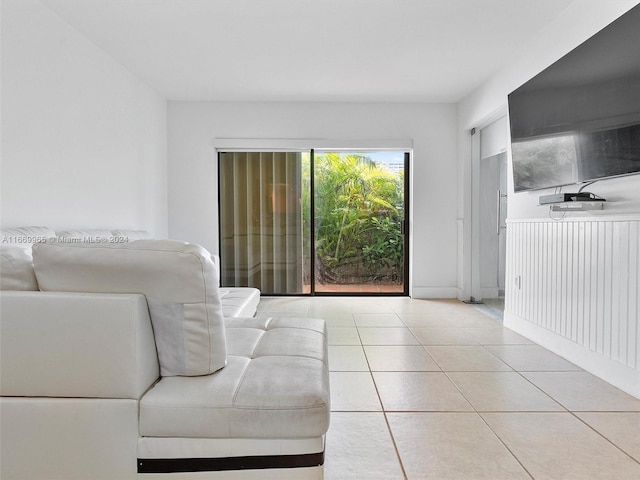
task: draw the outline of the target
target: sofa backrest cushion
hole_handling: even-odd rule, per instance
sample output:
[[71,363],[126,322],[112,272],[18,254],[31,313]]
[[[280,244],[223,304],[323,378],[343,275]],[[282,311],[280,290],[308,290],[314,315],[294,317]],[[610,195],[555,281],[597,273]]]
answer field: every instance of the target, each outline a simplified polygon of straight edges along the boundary
[[25,248],[30,249],[33,244],[38,243],[45,242],[56,237],[56,235],[54,231],[47,227],[31,226],[26,227],[4,228],[0,228],[0,245],[13,245]]
[[67,230],[57,231],[58,241],[73,243],[68,240],[78,240],[78,243],[109,243],[109,239],[113,236],[111,230],[105,229],[87,229],[85,230]]
[[146,298],[138,294],[104,294],[61,292],[6,292],[0,292],[2,308],[0,347],[0,392],[1,396],[133,399],[139,399],[160,376],[158,358]]
[[174,240],[140,240],[122,244],[63,243],[36,244],[33,249],[34,267],[40,290],[47,291],[105,293],[140,293],[147,297],[162,376],[189,376],[210,374],[226,364],[226,342],[222,310],[217,286],[218,282],[215,268],[208,252],[200,246]]
[[33,244],[37,243],[46,242],[56,237],[55,232],[47,227],[33,226],[26,227],[0,228],[0,290],[39,290],[33,268],[31,249]]
[[59,241],[70,243],[75,243],[70,240],[78,240],[78,243],[126,243],[137,240],[150,238],[149,232],[142,230],[127,230],[119,229],[115,230],[99,229],[87,229],[83,230],[65,230],[56,232]]
[[151,238],[149,232],[142,230],[112,230],[111,232],[114,237],[121,239],[125,239],[128,241],[133,241],[143,239],[147,239]]
[[0,290],[38,290],[38,286],[34,272],[32,258],[31,249],[15,245],[0,245]]

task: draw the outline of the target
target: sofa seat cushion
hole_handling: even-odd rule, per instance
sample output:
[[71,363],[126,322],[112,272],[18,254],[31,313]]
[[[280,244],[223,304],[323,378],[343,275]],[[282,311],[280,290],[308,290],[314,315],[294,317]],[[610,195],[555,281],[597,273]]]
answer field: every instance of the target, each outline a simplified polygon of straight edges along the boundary
[[222,438],[310,438],[323,435],[328,429],[330,408],[329,381],[325,322],[317,319],[265,318],[227,318],[228,365],[223,369],[207,376],[186,378],[176,377],[163,378],[142,398],[140,408],[140,435],[153,437]]
[[255,315],[260,298],[260,290],[249,287],[224,287],[219,289],[223,313],[224,317],[251,317]]

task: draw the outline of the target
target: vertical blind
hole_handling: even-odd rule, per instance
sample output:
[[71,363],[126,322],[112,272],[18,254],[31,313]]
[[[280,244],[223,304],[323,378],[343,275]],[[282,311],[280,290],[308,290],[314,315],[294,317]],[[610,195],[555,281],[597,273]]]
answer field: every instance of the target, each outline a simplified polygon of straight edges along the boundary
[[247,286],[259,288],[264,294],[277,293],[299,294],[303,292],[303,215],[301,201],[302,167],[302,154],[297,152],[224,152],[219,154],[220,170],[220,210],[221,286]]

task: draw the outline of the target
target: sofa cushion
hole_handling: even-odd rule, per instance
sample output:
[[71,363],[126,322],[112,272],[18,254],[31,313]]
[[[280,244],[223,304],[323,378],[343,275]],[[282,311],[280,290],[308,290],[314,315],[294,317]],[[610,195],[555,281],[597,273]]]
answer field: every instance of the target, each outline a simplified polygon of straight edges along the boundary
[[223,287],[219,289],[222,304],[223,314],[226,317],[251,317],[255,315],[260,299],[260,290],[249,287]]
[[35,272],[41,290],[75,292],[110,293],[139,293],[146,296],[154,332],[162,376],[183,375],[189,376],[209,374],[223,367],[226,360],[226,344],[222,310],[218,293],[216,273],[208,252],[200,246],[172,240],[139,240],[125,244],[58,243],[36,244],[33,251]]
[[32,259],[32,255],[30,249],[15,245],[0,245],[0,290],[38,290],[38,286],[34,272]]
[[323,435],[328,430],[330,405],[326,337],[324,320],[301,318],[265,318],[227,318],[228,364],[226,368],[210,375],[188,379],[177,377],[163,378],[141,399],[140,416],[140,432],[142,436],[161,437],[212,438],[309,438]]

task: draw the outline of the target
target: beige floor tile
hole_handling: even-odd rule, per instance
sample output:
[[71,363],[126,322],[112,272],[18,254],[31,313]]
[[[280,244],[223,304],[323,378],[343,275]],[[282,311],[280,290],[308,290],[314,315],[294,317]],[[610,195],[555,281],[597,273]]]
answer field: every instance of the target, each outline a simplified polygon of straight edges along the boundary
[[608,412],[585,412],[575,414],[581,419],[610,441],[617,445],[620,449],[640,462],[640,412],[629,413],[629,412],[620,413]]
[[466,401],[452,382],[448,379],[444,373],[436,372],[374,372],[373,376],[385,411],[473,411],[473,407]]
[[536,480],[578,479],[593,480],[628,480],[640,478],[640,465],[569,413],[483,413],[482,416],[492,429]]
[[470,335],[460,328],[440,327],[413,327],[410,329],[422,345],[479,345],[479,343]]
[[524,376],[566,408],[572,411],[640,411],[640,400],[616,388],[610,384],[587,372],[523,372]]
[[449,319],[449,326],[463,328],[493,328],[501,325],[495,320],[480,312],[473,312],[475,313],[463,314],[452,314]]
[[361,345],[359,333],[356,327],[328,327],[328,335],[327,339],[329,345]]
[[393,309],[386,301],[373,298],[359,298],[350,299],[347,307],[351,313],[358,314],[395,314]]
[[331,406],[331,411],[381,411],[382,409],[374,383],[370,372],[330,372]]
[[334,372],[341,371],[362,371],[369,372],[369,367],[362,346],[342,346],[330,345],[328,348],[330,371]]
[[[264,297],[258,307],[260,316],[324,317],[329,328],[332,411],[331,426],[327,436],[325,479],[403,479],[403,473],[382,410],[384,406],[408,478],[477,479],[521,478],[524,469],[508,455],[510,450],[535,479],[615,480],[640,477],[636,460],[640,463],[640,402],[556,355],[505,328],[473,306],[454,300],[418,300],[405,297],[316,297],[310,298]],[[491,429],[481,423],[475,408],[487,419]],[[506,444],[506,448],[495,438],[496,432]],[[563,407],[575,411],[574,415],[563,411]],[[522,376],[508,369],[522,370]]]
[[444,314],[414,313],[398,313],[398,315],[405,325],[411,327],[451,327],[450,319],[450,315]]
[[455,480],[469,479],[506,480],[527,479],[531,478],[476,413],[389,413],[387,417],[404,467],[409,479]]
[[441,371],[438,365],[422,346],[365,346],[364,348],[369,364],[371,371]]
[[306,316],[310,304],[310,300],[306,298],[286,297],[288,298],[270,298],[269,301],[265,302],[265,308],[261,311],[265,314],[290,313],[295,313],[301,316]]
[[327,434],[326,441],[324,475],[324,480],[403,480],[403,474],[383,413],[347,413],[339,412],[331,415],[331,425]]
[[358,313],[354,313],[353,315],[355,322],[358,327],[404,327],[405,325],[395,313],[372,313],[368,314]]
[[308,312],[309,316],[315,316],[324,314],[347,313],[388,313],[393,314],[394,310],[384,301],[373,298],[351,297],[332,297],[323,299],[319,302],[310,304]]
[[511,368],[489,352],[483,346],[426,346],[427,350],[439,365],[443,371],[511,371]]
[[538,345],[503,345],[499,346],[487,346],[486,348],[505,362],[517,371],[576,371],[581,369],[575,365],[559,356]]
[[419,345],[419,343],[408,328],[404,327],[363,327],[358,329],[360,336],[363,345]]
[[393,310],[397,313],[473,313],[477,311],[474,308],[457,300],[439,299],[413,299],[409,302],[392,305]]
[[470,335],[482,345],[531,345],[533,342],[505,327],[494,327],[488,328],[464,328],[461,330]]
[[340,313],[336,314],[323,315],[321,318],[325,319],[328,327],[356,327],[355,322],[353,318],[353,314],[344,314]]
[[449,372],[448,376],[477,411],[565,411],[562,407],[516,372]]
[[305,313],[298,312],[294,311],[269,311],[257,312],[256,315],[258,317],[271,317],[278,318],[276,317],[295,318],[308,318]]
[[306,314],[311,317],[324,318],[324,316],[327,316],[339,314],[352,313],[349,309],[340,305],[328,304],[323,305],[321,304],[311,304]]

